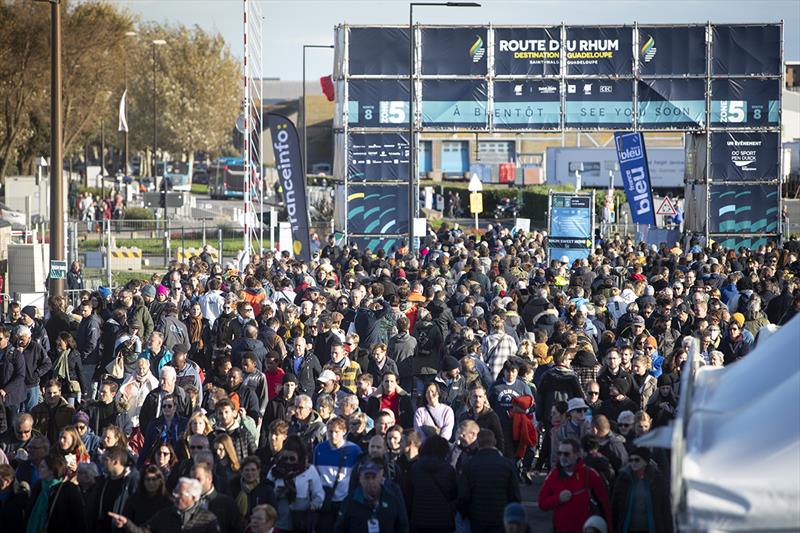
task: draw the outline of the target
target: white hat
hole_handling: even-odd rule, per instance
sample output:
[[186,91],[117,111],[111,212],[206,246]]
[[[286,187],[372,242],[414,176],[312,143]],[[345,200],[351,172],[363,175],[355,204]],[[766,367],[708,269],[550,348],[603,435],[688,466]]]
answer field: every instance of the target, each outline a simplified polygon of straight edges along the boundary
[[317,379],[322,383],[326,383],[330,381],[335,381],[336,379],[336,374],[332,371],[328,369],[327,369],[322,371],[322,372]]
[[583,525],[582,531],[586,531],[587,529],[591,528],[602,533],[608,533],[607,525],[604,519],[599,516],[595,515],[589,517]]
[[569,263],[569,259],[568,256],[564,255],[560,257],[560,262],[564,264],[568,264]]
[[568,400],[568,413],[576,409],[588,409],[588,406],[582,398],[572,398]]
[[617,418],[617,423],[628,423],[633,424],[635,421],[635,416],[633,412],[629,410],[625,410],[620,413]]

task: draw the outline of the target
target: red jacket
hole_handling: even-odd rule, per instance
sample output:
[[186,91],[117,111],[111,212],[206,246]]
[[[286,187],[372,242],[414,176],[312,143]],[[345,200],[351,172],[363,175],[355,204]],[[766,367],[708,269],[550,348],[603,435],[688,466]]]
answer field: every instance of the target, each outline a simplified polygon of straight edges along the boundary
[[[590,517],[589,491],[586,487],[590,488],[595,500],[602,508],[609,531],[613,531],[608,492],[603,481],[597,472],[591,468],[584,465],[582,459],[578,459],[573,475],[567,477],[560,466],[554,468],[546,478],[539,494],[538,503],[541,510],[554,510],[554,532],[559,533],[581,533],[585,521]],[[564,490],[572,491],[572,497],[565,503],[559,502],[559,494]]]

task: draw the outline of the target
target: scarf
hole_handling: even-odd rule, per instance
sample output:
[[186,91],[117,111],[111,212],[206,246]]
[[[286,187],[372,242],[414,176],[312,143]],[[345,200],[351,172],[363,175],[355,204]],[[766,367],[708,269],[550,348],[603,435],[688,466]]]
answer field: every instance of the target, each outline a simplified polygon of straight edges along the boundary
[[241,490],[235,500],[236,505],[241,515],[242,519],[246,518],[249,508],[249,493],[258,486],[258,480],[248,484],[243,479],[241,482]]
[[62,480],[55,479],[41,480],[41,489],[31,513],[26,529],[26,533],[38,533],[46,527],[49,516],[49,494]]
[[[512,409],[508,411],[512,421],[512,433],[513,439],[517,444],[517,448],[515,454],[518,458],[523,458],[527,449],[538,445],[538,434],[534,426],[530,416],[526,413],[534,404],[533,398],[529,394],[512,399]],[[523,410],[524,412],[516,411],[513,407]]]
[[189,317],[186,323],[190,339],[190,343],[197,346],[200,349],[204,348],[202,336],[202,332],[203,326],[202,322],[203,318],[202,315],[195,317]]
[[305,468],[298,463],[288,463],[282,457],[272,469],[273,478],[278,479],[283,479],[285,487],[285,495],[289,503],[293,503],[297,496],[297,490],[295,484],[295,477],[305,471]]
[[54,364],[53,367],[54,376],[62,380],[69,380],[69,369],[68,358],[70,351],[69,349],[60,351],[59,355]]

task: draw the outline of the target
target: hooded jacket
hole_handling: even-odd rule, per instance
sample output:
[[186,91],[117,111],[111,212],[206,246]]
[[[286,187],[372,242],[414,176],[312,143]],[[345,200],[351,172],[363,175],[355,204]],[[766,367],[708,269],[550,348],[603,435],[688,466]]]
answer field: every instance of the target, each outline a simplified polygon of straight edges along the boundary
[[571,398],[584,398],[583,391],[581,387],[579,379],[575,372],[567,367],[561,366],[555,366],[544,374],[537,392],[536,401],[536,412],[537,420],[542,422],[546,427],[550,420],[550,415],[553,405],[559,401],[566,401]]
[[[545,480],[539,493],[538,500],[539,508],[544,511],[554,510],[553,524],[554,533],[582,531],[583,525],[590,515],[590,493],[599,504],[602,509],[609,531],[613,531],[611,509],[607,490],[601,477],[596,471],[584,465],[583,460],[578,458],[573,475],[568,475],[560,465],[553,469]],[[559,495],[563,490],[569,490],[573,496],[566,502],[560,502]]]
[[26,369],[25,380],[25,387],[30,388],[39,385],[42,378],[52,369],[52,361],[40,344],[33,339],[31,339],[28,344],[21,353],[24,360]]
[[26,395],[26,385],[27,367],[24,353],[18,351],[12,346],[8,346],[4,352],[0,353],[0,388],[6,392],[6,396],[4,402],[6,406],[15,407],[25,401]]

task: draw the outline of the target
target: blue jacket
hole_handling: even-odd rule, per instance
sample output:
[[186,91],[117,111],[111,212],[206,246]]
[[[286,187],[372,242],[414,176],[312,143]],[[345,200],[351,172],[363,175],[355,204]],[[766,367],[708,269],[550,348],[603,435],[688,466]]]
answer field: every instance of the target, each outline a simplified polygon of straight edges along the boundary
[[26,370],[24,355],[11,346],[5,350],[0,352],[0,389],[5,390],[6,394],[5,402],[6,406],[17,406],[26,400],[26,388],[25,384]]

